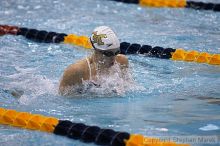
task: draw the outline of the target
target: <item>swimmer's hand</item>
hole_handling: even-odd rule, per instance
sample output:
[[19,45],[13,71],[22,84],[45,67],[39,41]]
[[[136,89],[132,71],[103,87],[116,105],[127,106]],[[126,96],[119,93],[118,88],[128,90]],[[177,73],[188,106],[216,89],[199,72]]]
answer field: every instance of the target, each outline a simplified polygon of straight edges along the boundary
[[120,66],[122,69],[127,68],[128,68],[128,60],[126,56],[121,54],[120,54],[116,56],[116,60],[120,65]]
[[6,89],[8,90],[4,90],[5,92],[10,94],[14,97],[16,98],[20,98],[24,93],[24,91],[17,89],[8,89],[10,90]]

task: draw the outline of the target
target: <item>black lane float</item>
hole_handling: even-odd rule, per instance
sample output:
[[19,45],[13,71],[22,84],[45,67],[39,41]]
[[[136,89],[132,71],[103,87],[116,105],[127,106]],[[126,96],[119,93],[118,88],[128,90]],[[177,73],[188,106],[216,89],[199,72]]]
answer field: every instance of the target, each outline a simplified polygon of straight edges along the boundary
[[0,124],[5,125],[22,128],[32,130],[37,130],[45,132],[52,133],[63,136],[67,136],[69,138],[79,140],[86,143],[90,143],[92,142],[98,145],[113,146],[190,146],[187,144],[179,144],[169,141],[165,141],[157,138],[145,137],[139,134],[130,134],[126,132],[115,131],[111,129],[104,129],[97,126],[89,126],[82,123],[74,123],[70,121],[66,120],[59,120],[53,117],[49,117],[37,114],[33,114],[26,112],[20,112],[15,110],[0,108]]
[[216,3],[212,3],[198,2],[194,1],[178,0],[112,0],[110,1],[125,2],[123,3],[139,4],[140,6],[147,7],[162,7],[179,8],[190,8],[200,10],[207,10],[220,11],[220,4]]
[[[145,56],[152,57],[182,61],[193,62],[202,63],[206,63],[212,65],[220,65],[220,54],[212,54],[205,52],[199,52],[195,50],[191,50],[187,51],[181,48],[176,49],[172,48],[165,48],[158,46],[153,47],[149,45],[142,45],[135,43],[132,44],[127,42],[121,42],[120,47],[121,54],[129,55],[130,54],[144,54]],[[82,47],[84,48],[91,49],[92,47],[90,43],[89,38],[86,36],[78,36],[74,34],[67,34],[63,33],[49,32],[42,30],[31,29],[22,27],[20,28],[15,26],[1,25],[0,26],[0,35],[10,34],[15,35],[21,35],[27,38],[38,42],[51,43],[63,43],[70,44]]]

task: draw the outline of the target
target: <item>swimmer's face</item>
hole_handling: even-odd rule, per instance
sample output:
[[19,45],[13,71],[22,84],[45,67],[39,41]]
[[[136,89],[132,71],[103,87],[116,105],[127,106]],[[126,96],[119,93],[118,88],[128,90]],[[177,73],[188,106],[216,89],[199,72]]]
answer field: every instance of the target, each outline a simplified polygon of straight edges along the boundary
[[99,61],[97,61],[101,64],[106,64],[108,67],[107,63],[108,64],[111,66],[113,63],[114,65],[115,57],[115,56],[121,52],[118,51],[105,51],[95,50],[95,53],[99,55],[97,56]]
[[105,51],[101,52],[104,56],[108,57],[112,57],[117,55],[121,52],[118,50],[116,51]]
[[102,59],[99,60],[98,63],[106,66],[107,67],[109,67],[113,65],[115,61],[115,57],[114,56],[110,57],[105,57],[103,54]]

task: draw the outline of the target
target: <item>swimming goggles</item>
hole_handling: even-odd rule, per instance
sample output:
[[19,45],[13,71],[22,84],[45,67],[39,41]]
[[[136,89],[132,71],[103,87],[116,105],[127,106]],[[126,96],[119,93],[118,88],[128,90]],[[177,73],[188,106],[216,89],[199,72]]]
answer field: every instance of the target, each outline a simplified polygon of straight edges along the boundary
[[110,57],[118,55],[120,52],[120,50],[119,50],[115,52],[111,51],[100,51],[101,53],[107,57]]

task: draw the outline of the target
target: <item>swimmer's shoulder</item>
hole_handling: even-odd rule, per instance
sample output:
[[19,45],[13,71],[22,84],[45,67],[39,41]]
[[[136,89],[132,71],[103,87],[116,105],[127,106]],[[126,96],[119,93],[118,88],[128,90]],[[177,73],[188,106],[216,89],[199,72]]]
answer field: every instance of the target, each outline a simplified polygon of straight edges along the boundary
[[78,61],[77,62],[70,65],[65,69],[65,72],[69,73],[72,72],[70,73],[79,72],[83,72],[85,63],[87,62],[85,61],[87,60],[83,59]]
[[60,83],[60,86],[64,87],[67,86],[71,86],[75,84],[78,84],[82,82],[82,79],[84,76],[85,69],[84,68],[85,60],[83,59],[79,61],[77,61],[77,62],[70,65],[64,70],[63,76]]
[[122,54],[118,54],[116,57],[116,61],[119,63],[121,64],[119,65],[128,66],[128,60],[126,56]]

